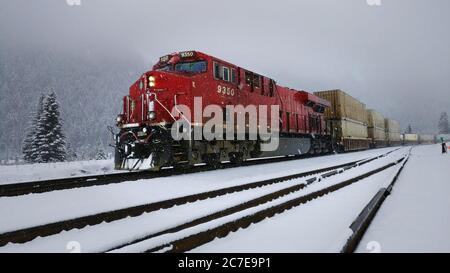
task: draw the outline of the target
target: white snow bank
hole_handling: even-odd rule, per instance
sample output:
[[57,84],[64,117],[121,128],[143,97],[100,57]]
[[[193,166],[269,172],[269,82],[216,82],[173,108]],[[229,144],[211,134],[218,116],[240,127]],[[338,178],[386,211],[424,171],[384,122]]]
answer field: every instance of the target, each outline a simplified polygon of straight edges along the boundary
[[118,172],[114,170],[114,163],[112,159],[106,160],[97,160],[81,161],[67,162],[49,163],[33,164],[0,166],[0,184],[5,184],[44,180],[62,178],[94,175],[101,174],[105,174]]

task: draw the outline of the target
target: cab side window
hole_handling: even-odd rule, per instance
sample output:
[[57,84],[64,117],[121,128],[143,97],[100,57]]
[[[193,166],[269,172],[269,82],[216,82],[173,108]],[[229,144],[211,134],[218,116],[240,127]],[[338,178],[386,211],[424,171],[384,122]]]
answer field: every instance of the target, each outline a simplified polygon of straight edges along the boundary
[[219,63],[215,62],[214,63],[214,77],[217,79],[221,79],[222,81],[223,77],[223,70],[221,69],[221,65]]
[[254,87],[260,88],[261,85],[260,80],[260,76],[255,74],[254,73],[253,81]]
[[237,75],[236,70],[235,68],[231,68],[217,62],[213,62],[213,74],[215,79],[233,83],[233,84],[237,84]]
[[264,77],[261,76],[260,79],[261,77],[261,94],[262,96],[266,96],[264,88],[266,86],[264,86],[265,84]]
[[236,69],[232,68],[231,71],[231,82],[235,84],[237,84],[237,78]]
[[223,67],[223,80],[226,81],[230,81],[230,69],[227,67]]
[[252,86],[253,84],[253,76],[251,72],[246,71],[245,74],[245,80],[246,84]]
[[269,79],[269,96],[272,97],[273,97],[274,93],[274,83],[272,79]]

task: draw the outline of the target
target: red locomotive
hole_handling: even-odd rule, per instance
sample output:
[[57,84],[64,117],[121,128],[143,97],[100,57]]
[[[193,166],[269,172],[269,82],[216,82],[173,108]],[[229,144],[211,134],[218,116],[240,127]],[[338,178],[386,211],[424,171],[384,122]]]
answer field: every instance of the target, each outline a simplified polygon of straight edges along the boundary
[[[217,165],[226,160],[236,164],[249,158],[306,154],[318,154],[332,151],[331,136],[327,132],[324,116],[325,109],[330,106],[329,102],[310,93],[291,89],[278,85],[274,80],[206,54],[196,51],[186,51],[162,56],[152,70],[144,73],[130,88],[129,93],[123,100],[123,113],[117,117],[117,125],[121,130],[116,136],[115,169],[145,169],[158,170],[162,167],[170,166],[177,167],[187,167],[202,163]],[[258,137],[250,138],[248,129],[256,122],[249,118],[245,119],[245,140],[219,138],[215,139],[197,138],[178,140],[173,138],[171,132],[173,124],[182,119],[191,127],[191,132],[203,128],[213,116],[195,118],[186,112],[198,113],[199,109],[195,109],[195,98],[201,98],[201,114],[211,104],[224,109],[229,105],[246,107],[252,105],[279,106],[279,122],[276,127],[267,121],[269,131],[277,130],[279,137],[278,149],[271,151],[265,151],[260,147],[264,141]],[[223,116],[224,128],[226,128],[227,110]],[[267,113],[267,120],[273,114]]]

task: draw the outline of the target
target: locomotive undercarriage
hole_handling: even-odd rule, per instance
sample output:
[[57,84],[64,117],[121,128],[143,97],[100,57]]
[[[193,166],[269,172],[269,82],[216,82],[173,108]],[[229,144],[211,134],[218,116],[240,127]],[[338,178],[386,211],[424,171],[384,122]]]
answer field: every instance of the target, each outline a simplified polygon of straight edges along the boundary
[[331,137],[311,134],[280,134],[278,149],[274,151],[261,151],[262,140],[215,140],[211,141],[203,140],[185,140],[177,141],[172,138],[170,128],[166,126],[153,126],[151,127],[140,127],[124,129],[116,136],[115,163],[115,168],[119,170],[149,170],[158,171],[163,167],[188,168],[194,165],[205,163],[213,167],[219,167],[222,162],[227,161],[237,165],[243,161],[254,158],[300,155],[323,154],[332,152]]

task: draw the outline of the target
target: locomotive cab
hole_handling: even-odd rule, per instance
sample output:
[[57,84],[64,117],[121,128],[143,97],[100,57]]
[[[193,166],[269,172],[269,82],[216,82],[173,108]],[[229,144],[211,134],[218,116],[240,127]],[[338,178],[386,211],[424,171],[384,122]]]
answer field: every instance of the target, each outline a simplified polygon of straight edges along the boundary
[[195,86],[197,79],[204,77],[208,69],[208,59],[193,50],[188,52],[175,53],[161,57],[152,70],[145,73],[134,83],[129,87],[129,95],[123,98],[123,109],[116,121],[120,131],[115,137],[116,146],[115,157],[115,169],[130,169],[143,168],[156,170],[165,165],[170,165],[173,144],[171,140],[170,131],[171,125],[182,116],[190,122],[190,116],[183,116],[176,106],[181,105],[191,105],[192,101],[190,99],[192,90]]

